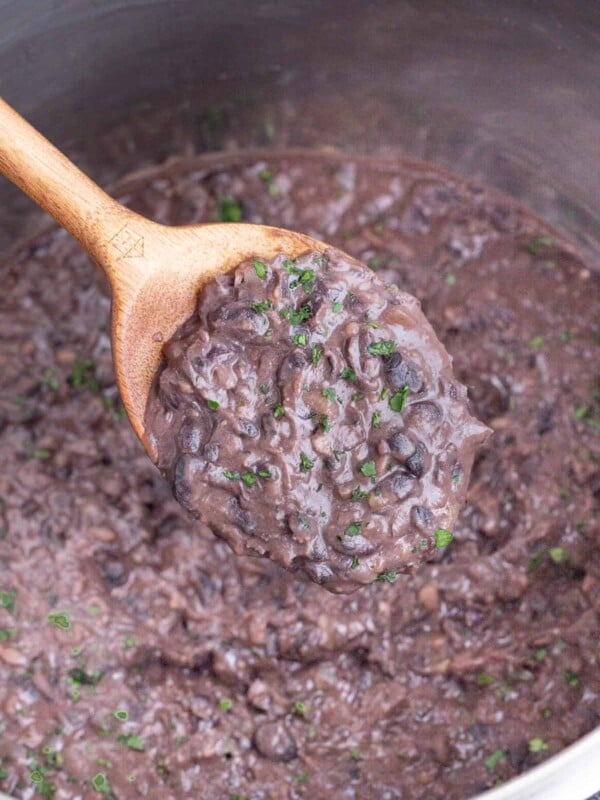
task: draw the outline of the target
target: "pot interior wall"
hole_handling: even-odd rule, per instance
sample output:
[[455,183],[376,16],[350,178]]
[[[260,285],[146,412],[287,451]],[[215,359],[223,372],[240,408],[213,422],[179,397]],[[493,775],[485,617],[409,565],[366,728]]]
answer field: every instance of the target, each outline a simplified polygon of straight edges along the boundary
[[[474,179],[490,183],[513,194],[576,238],[590,252],[600,252],[600,188],[592,164],[597,163],[597,114],[600,103],[600,84],[594,78],[599,12],[593,3],[570,4],[557,0],[541,4],[460,0],[450,6],[442,0],[419,2],[392,0],[348,0],[277,2],[170,0],[60,0],[56,2],[3,0],[0,27],[0,92],[97,178],[107,184],[126,169],[155,162],[177,153],[254,145],[335,146],[357,151],[394,151],[437,162]],[[32,205],[3,181],[0,187],[0,252],[35,222]],[[108,142],[105,134],[124,122],[121,140]]]

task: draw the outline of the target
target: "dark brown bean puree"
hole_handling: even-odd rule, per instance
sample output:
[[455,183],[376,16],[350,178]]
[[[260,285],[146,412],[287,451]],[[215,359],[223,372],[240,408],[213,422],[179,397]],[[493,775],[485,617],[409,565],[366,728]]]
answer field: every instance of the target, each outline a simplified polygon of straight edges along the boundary
[[476,457],[465,506],[454,529],[455,540],[414,575],[399,575],[394,585],[375,583],[350,596],[337,596],[296,578],[265,559],[239,557],[181,509],[122,418],[111,365],[107,326],[108,298],[88,260],[62,231],[46,234],[18,253],[4,269],[0,309],[1,424],[0,524],[0,788],[21,798],[55,785],[57,797],[246,798],[463,798],[537,764],[598,725],[600,713],[597,633],[600,578],[598,535],[598,279],[566,241],[510,201],[427,167],[344,157],[248,157],[172,166],[125,184],[119,195],[133,207],[163,222],[184,223],[216,219],[226,196],[238,202],[244,219],[295,228],[327,240],[375,268],[379,276],[418,297],[473,399],[475,413],[496,432]]
[[158,463],[172,484],[177,500],[240,554],[262,555],[303,574],[332,591],[348,591],[375,580],[393,582],[398,572],[413,569],[451,541],[451,529],[463,502],[476,446],[486,439],[487,429],[468,414],[465,388],[457,384],[452,373],[451,360],[422,313],[417,299],[381,282],[374,273],[336,250],[322,254],[309,252],[291,262],[284,254],[267,263],[256,258],[211,282],[200,294],[195,314],[164,348],[165,363],[151,394],[145,424],[158,453]]

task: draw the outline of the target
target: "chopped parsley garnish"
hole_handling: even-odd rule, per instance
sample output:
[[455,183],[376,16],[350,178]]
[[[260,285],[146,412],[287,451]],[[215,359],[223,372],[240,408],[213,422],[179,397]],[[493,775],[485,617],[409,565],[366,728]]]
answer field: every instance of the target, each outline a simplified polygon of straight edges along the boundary
[[452,532],[446,529],[442,528],[437,528],[434,533],[435,545],[438,549],[444,547],[448,545],[452,542],[454,537]]
[[327,433],[331,431],[331,425],[329,421],[329,418],[327,414],[321,414],[321,425],[323,429]]
[[358,749],[357,748],[353,748],[350,752],[350,757],[352,761],[357,762],[361,760],[361,755]]
[[453,286],[456,284],[457,280],[456,275],[453,273],[449,273],[446,277],[446,282],[449,286]]
[[548,236],[541,235],[531,240],[526,246],[527,250],[533,255],[536,256],[541,254],[548,248],[553,247],[555,243],[554,239]]
[[219,408],[221,404],[217,401],[213,399],[207,399],[207,404],[210,409],[215,410]]
[[129,749],[140,752],[145,752],[145,745],[141,738],[138,734],[122,734],[117,737],[117,742],[125,746]]
[[314,461],[309,458],[304,452],[300,452],[300,471],[305,474],[309,472],[314,466]]
[[285,409],[283,405],[278,405],[274,408],[273,413],[273,417],[274,415],[275,419],[279,419],[284,416],[285,412]]
[[351,499],[353,501],[359,501],[364,499],[368,496],[368,492],[364,491],[359,486],[352,490]]
[[318,364],[320,360],[323,355],[323,348],[317,345],[313,345],[311,349],[311,363],[314,365]]
[[251,472],[246,472],[241,475],[241,479],[244,484],[249,487],[253,486],[256,481],[256,476]]
[[225,469],[223,473],[226,478],[230,480],[238,480],[241,478],[241,474],[238,472]]
[[390,388],[386,387],[381,391],[380,396],[380,400],[384,400],[388,397],[389,397],[391,393]]
[[265,313],[272,309],[273,305],[271,300],[267,298],[267,299],[260,301],[252,303],[251,306],[252,310],[258,313]]
[[566,669],[563,674],[564,679],[567,684],[570,688],[576,688],[579,683],[579,675],[570,669]]
[[128,720],[128,711],[123,709],[116,709],[113,715],[118,721],[124,722]]
[[537,648],[534,652],[534,656],[536,660],[542,662],[540,661],[546,660],[545,659],[547,655],[547,648],[543,647],[539,647],[541,648]]
[[380,326],[377,322],[368,320],[366,320],[366,322],[367,326],[373,329],[377,329],[381,327]]
[[334,301],[332,304],[332,311],[335,313],[339,313],[342,311],[343,307],[343,302],[338,300],[339,301]]
[[289,321],[291,325],[296,326],[309,319],[312,315],[312,311],[311,307],[307,303],[298,309],[289,312],[288,317]]
[[506,760],[506,753],[504,749],[498,748],[484,760],[484,765],[488,770],[492,770],[500,763]]
[[380,258],[376,256],[372,256],[367,260],[366,264],[372,271],[376,271],[380,268],[381,264]]
[[478,685],[483,686],[487,686],[491,685],[494,681],[493,676],[485,672],[477,673],[477,681]]
[[228,712],[233,709],[233,700],[229,698],[221,698],[218,702],[218,706],[221,711]]
[[356,569],[360,566],[360,562],[357,556],[356,555],[352,557],[351,568],[352,570]]
[[376,410],[373,414],[371,424],[374,429],[378,429],[380,427],[381,423],[381,414],[380,410]]
[[103,677],[103,673],[99,671],[96,671],[92,673],[87,673],[83,668],[76,667],[69,670],[67,674],[71,683],[78,686],[97,686]]
[[553,563],[558,564],[562,564],[568,562],[568,553],[564,548],[560,547],[551,547],[548,552],[550,558]]
[[371,460],[366,462],[360,467],[359,471],[366,477],[376,477],[377,473],[374,461]]
[[52,612],[48,614],[47,619],[51,624],[64,630],[71,629],[71,622],[69,616],[66,612]]
[[533,337],[528,341],[528,346],[533,349],[541,347],[544,343],[544,339],[542,335],[537,335]]
[[410,389],[408,386],[404,386],[390,398],[389,405],[392,410],[396,412],[402,412],[405,406],[406,400],[410,393]]
[[354,370],[349,367],[344,367],[341,372],[340,375],[341,378],[353,382],[357,382],[357,377]]
[[16,629],[0,629],[0,642],[4,642],[17,637],[18,633]]
[[391,340],[384,340],[368,345],[367,349],[368,353],[372,355],[383,356],[387,356],[393,353],[396,349],[396,343]]
[[8,611],[13,611],[15,607],[16,591],[12,590],[13,591],[0,591],[0,606]]
[[91,780],[92,786],[94,790],[101,794],[110,795],[111,793],[111,789],[110,784],[107,777],[105,773],[97,773]]
[[260,477],[264,479],[269,479],[273,476],[270,470],[266,468],[258,469],[256,474]]
[[382,583],[386,582],[391,584],[395,582],[397,575],[395,571],[386,571],[381,573],[377,577],[375,582]]
[[232,196],[224,196],[218,200],[218,220],[221,222],[240,222],[242,215],[242,209],[238,202]]
[[591,412],[592,408],[588,405],[583,405],[576,408],[573,413],[573,418],[578,421],[584,420]]
[[308,334],[304,332],[295,334],[292,338],[292,341],[295,345],[300,346],[306,346],[308,343]]
[[308,706],[304,702],[300,701],[295,701],[293,707],[293,713],[299,716],[304,716],[308,711]]
[[253,264],[256,274],[260,280],[264,280],[266,276],[267,271],[267,267],[263,261],[257,259],[253,259]]
[[538,737],[535,737],[529,740],[529,752],[534,753],[538,753],[548,749],[549,745],[542,739]]
[[349,536],[356,536],[361,534],[362,523],[357,521],[351,523],[346,527],[345,534]]
[[335,391],[333,388],[324,387],[322,390],[322,396],[326,398],[332,402],[335,402],[336,398]]
[[355,392],[351,395],[351,399],[353,402],[357,402],[363,399],[363,394],[359,392]]

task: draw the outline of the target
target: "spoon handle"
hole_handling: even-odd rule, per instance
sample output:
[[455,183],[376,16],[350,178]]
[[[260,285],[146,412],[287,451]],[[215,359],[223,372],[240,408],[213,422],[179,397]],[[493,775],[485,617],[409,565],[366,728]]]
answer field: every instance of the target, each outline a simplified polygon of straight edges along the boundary
[[106,260],[103,256],[107,242],[115,233],[125,217],[130,217],[132,213],[120,205],[102,190],[63,154],[0,97],[0,171],[27,194],[73,236],[107,272]]

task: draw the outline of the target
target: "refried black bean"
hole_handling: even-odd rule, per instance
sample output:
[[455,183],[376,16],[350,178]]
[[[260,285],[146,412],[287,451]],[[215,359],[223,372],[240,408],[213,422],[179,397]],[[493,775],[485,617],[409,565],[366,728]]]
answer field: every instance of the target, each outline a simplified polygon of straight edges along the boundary
[[[426,302],[427,316],[453,359],[455,376],[469,389],[476,415],[492,426],[495,436],[479,449],[452,541],[413,574],[386,576],[350,595],[329,593],[266,559],[238,556],[179,505],[124,419],[112,373],[108,333],[109,301],[96,267],[63,231],[52,230],[19,249],[0,270],[0,790],[17,798],[39,796],[97,798],[299,800],[303,798],[463,800],[549,758],[600,724],[598,491],[600,486],[598,269],[581,259],[575,246],[516,203],[422,163],[297,153],[275,155],[232,153],[170,163],[122,183],[116,194],[134,209],[172,225],[215,221],[222,196],[243,199],[253,221],[309,232],[371,265],[380,277]],[[332,476],[355,516],[368,508],[374,517],[391,505],[429,507],[405,462],[422,438],[406,426],[416,403],[429,402],[427,383],[378,441],[375,459],[395,464],[370,492],[368,479],[344,480],[349,457],[331,454]],[[289,416],[274,417],[273,408],[286,402],[277,388],[312,368],[303,361],[282,381],[273,373],[256,392],[261,413],[242,412],[274,446],[296,435]],[[215,439],[216,412],[204,406],[180,417],[200,427],[200,450],[179,455],[214,470],[203,449]],[[320,357],[324,384],[337,384],[345,402],[356,388],[339,379],[348,351]],[[360,401],[345,403],[344,439],[357,448],[368,425]],[[322,545],[304,505],[286,519],[286,536],[313,538],[317,556]],[[334,548],[345,558],[366,560],[372,543],[364,536],[342,533]],[[202,348],[191,354],[190,374],[208,394],[213,376]],[[450,449],[437,460],[443,478],[466,484],[459,460]],[[320,418],[309,418],[299,420],[308,441],[328,440]],[[240,456],[258,441],[231,427]],[[252,524],[240,506],[227,511],[240,529]],[[313,300],[328,304],[324,285],[317,278]],[[540,425],[540,410],[553,409],[552,426]],[[437,390],[458,401],[453,381]],[[82,380],[82,375],[102,374],[102,387]],[[229,371],[230,342],[219,356]],[[263,452],[256,468],[273,466]]]
[[[382,283],[373,273],[332,249],[325,256],[309,252],[292,262],[283,254],[268,263],[252,259],[205,287],[198,298],[197,312],[165,348],[165,361],[149,401],[145,426],[157,449],[159,466],[174,486],[175,495],[185,508],[227,540],[236,553],[267,555],[280,564],[298,570],[334,592],[348,591],[381,578],[414,569],[436,550],[436,530],[452,528],[464,499],[475,449],[485,441],[489,431],[470,415],[463,387],[453,400],[443,388],[454,380],[450,360],[414,298]],[[392,432],[397,444],[407,450],[405,466],[415,479],[404,510],[398,492],[375,508],[364,501],[357,509],[350,496],[351,488],[359,485],[367,495],[381,493],[380,482],[394,476],[400,466],[384,447]],[[212,439],[203,449],[207,464],[182,471],[182,454],[197,451],[196,438],[190,436],[189,415],[198,407],[212,414]],[[259,315],[263,323],[252,326],[260,338],[242,336],[239,322]],[[452,480],[452,464],[439,460],[451,448],[461,466],[461,481]],[[197,349],[204,349],[201,371],[214,376],[212,381],[198,381]],[[260,434],[259,420],[270,413],[279,424]],[[181,393],[174,410],[172,387]],[[213,359],[228,369],[212,370]],[[355,547],[345,540],[360,535]],[[318,283],[320,295],[315,303],[314,288]],[[413,447],[408,434],[420,441]]]

